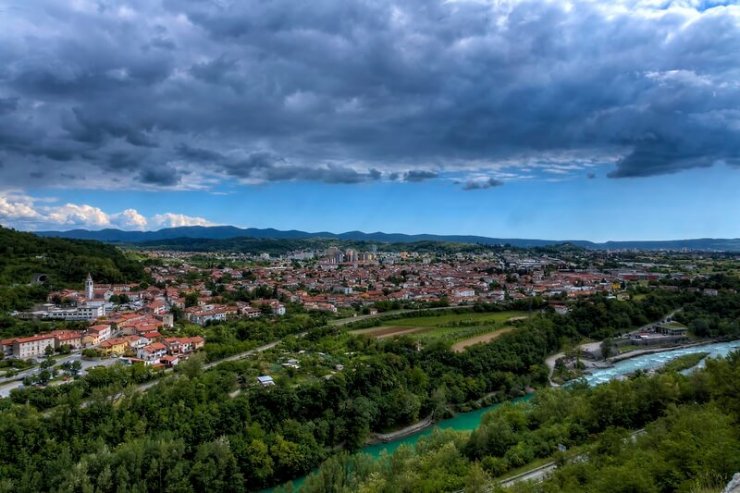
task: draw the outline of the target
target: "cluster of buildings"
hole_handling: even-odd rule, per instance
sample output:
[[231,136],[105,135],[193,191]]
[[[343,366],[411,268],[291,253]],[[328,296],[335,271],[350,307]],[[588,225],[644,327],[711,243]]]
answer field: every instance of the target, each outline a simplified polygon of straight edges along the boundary
[[176,366],[180,359],[203,347],[206,341],[202,336],[186,337],[164,337],[156,331],[142,335],[128,335],[107,340],[100,344],[99,349],[104,355],[129,356],[132,361],[138,360],[148,365],[162,364],[168,367]]
[[[592,270],[572,271],[572,266],[566,261],[544,255],[535,257],[518,254],[465,256],[455,255],[442,257],[429,254],[360,252],[350,249],[330,248],[310,261],[298,262],[293,255],[261,262],[247,271],[227,267],[204,269],[190,265],[183,254],[179,254],[184,263],[176,267],[153,267],[151,273],[157,281],[168,284],[173,292],[168,300],[177,304],[181,293],[197,293],[198,304],[185,309],[186,319],[201,325],[211,322],[240,317],[252,318],[264,315],[283,315],[286,309],[284,303],[301,304],[305,310],[335,313],[342,308],[370,307],[379,302],[396,301],[434,302],[445,298],[451,305],[463,304],[501,302],[508,300],[525,299],[532,296],[572,298],[602,292],[610,293],[621,289],[623,280],[618,274]],[[266,290],[274,293],[273,299],[257,299],[247,303],[224,303],[221,296],[211,290],[214,284],[223,285],[226,292]],[[184,281],[192,271],[198,271],[200,282],[190,283]]]
[[55,351],[63,346],[68,346],[72,349],[80,349],[83,345],[83,334],[79,331],[57,330],[32,336],[11,338],[0,340],[0,345],[4,357],[13,357],[21,359],[28,359],[46,355],[49,351]]
[[[180,359],[205,345],[204,337],[164,337],[158,330],[174,327],[174,317],[170,310],[184,307],[179,291],[152,287],[142,288],[138,285],[106,285],[96,287],[90,275],[87,275],[84,291],[66,290],[50,293],[48,300],[54,302],[44,306],[45,310],[26,312],[19,316],[87,321],[91,324],[84,330],[56,330],[31,336],[10,338],[0,341],[0,345],[4,356],[25,359],[43,357],[51,352],[66,348],[73,351],[88,348],[96,349],[103,356],[129,356],[133,362],[137,360],[149,364],[176,365]],[[119,296],[117,304],[111,301],[115,295]]]

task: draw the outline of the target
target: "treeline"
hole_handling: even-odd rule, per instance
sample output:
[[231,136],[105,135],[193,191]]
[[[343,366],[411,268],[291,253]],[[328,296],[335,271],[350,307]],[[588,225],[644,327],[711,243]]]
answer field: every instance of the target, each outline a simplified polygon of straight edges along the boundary
[[[468,493],[499,491],[538,493],[572,492],[657,493],[701,491],[719,491],[740,465],[740,353],[735,353],[724,360],[709,360],[705,369],[688,376],[672,372],[652,377],[641,374],[628,381],[615,381],[593,388],[586,386],[541,390],[527,403],[505,405],[486,415],[480,428],[472,432],[437,431],[431,437],[420,440],[416,447],[402,446],[392,455],[375,460],[367,456],[342,454],[331,458],[306,480],[301,490],[306,493],[344,492],[386,493],[464,491]],[[560,467],[553,476],[540,484],[520,483],[509,489],[497,487],[494,479],[514,468],[523,466],[539,458],[553,458]],[[569,454],[559,450],[562,446],[575,451]],[[645,427],[643,435],[632,433]]]
[[723,291],[716,296],[701,296],[692,303],[685,306],[683,310],[674,317],[679,321],[687,325],[694,334],[700,337],[716,337],[740,335],[740,294]]

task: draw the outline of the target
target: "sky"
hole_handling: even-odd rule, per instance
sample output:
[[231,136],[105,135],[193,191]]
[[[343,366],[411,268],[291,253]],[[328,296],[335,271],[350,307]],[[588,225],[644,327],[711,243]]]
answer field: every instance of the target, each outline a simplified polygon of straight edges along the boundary
[[87,1],[24,0],[0,6],[0,224],[24,230],[120,229],[149,230],[175,226],[220,224],[338,232],[353,230],[412,233],[471,234],[505,238],[636,240],[740,236],[740,5],[736,2],[648,0],[485,0],[376,0],[371,2],[352,0],[177,0]]

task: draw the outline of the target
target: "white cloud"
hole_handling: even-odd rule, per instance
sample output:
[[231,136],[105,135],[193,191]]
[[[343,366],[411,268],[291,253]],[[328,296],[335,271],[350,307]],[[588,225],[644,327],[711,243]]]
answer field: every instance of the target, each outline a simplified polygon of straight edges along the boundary
[[201,217],[196,217],[173,213],[165,213],[154,215],[151,219],[152,226],[159,228],[189,226],[209,226],[215,224],[210,221]]
[[99,208],[85,204],[80,205],[68,203],[63,206],[51,208],[45,218],[50,222],[63,225],[68,225],[90,227],[105,227],[111,225],[110,216]]
[[24,196],[16,197],[9,195],[8,197],[0,196],[0,220],[17,221],[33,220],[39,217],[38,212],[33,209],[31,202]]
[[135,209],[127,209],[119,213],[111,215],[111,218],[114,224],[123,229],[144,230],[148,225],[148,220]]
[[112,214],[92,205],[68,203],[60,206],[49,205],[50,199],[38,198],[14,191],[0,191],[0,225],[29,230],[49,230],[79,228],[91,229],[116,228],[127,230],[144,230],[184,226],[209,226],[215,224],[204,218],[169,212],[147,217],[135,209],[129,208]]

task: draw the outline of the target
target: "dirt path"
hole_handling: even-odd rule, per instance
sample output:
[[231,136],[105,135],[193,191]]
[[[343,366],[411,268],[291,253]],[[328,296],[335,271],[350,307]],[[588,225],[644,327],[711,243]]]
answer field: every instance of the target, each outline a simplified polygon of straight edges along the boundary
[[479,343],[487,343],[515,329],[512,327],[506,327],[495,331],[466,339],[465,339],[453,344],[451,348],[453,352],[463,352],[466,348]]
[[379,339],[389,337],[402,335],[421,331],[430,329],[427,327],[419,327],[397,326],[383,326],[367,329],[362,329],[354,331],[350,331],[349,333],[355,335],[368,335]]
[[385,338],[398,336],[430,330],[426,327],[414,327],[410,328],[406,327],[407,328],[396,328],[403,330],[398,330],[386,333],[381,334],[376,336],[377,339],[381,339]]

